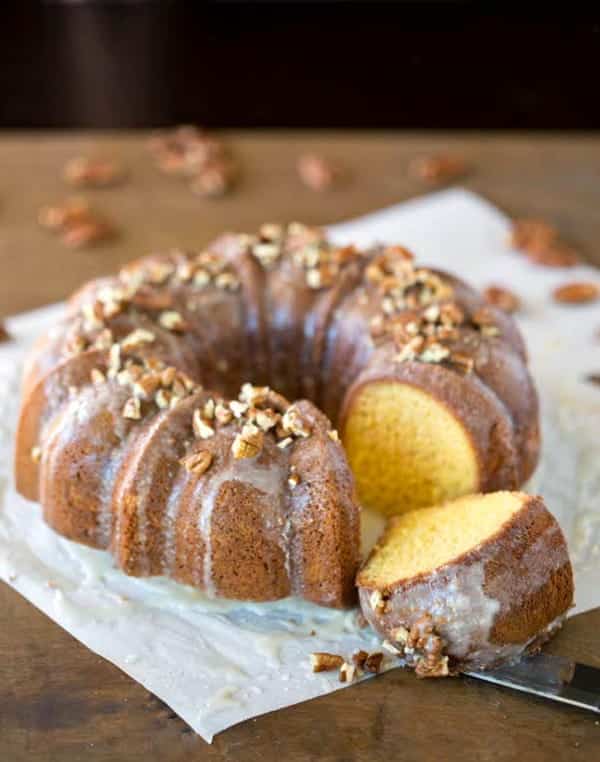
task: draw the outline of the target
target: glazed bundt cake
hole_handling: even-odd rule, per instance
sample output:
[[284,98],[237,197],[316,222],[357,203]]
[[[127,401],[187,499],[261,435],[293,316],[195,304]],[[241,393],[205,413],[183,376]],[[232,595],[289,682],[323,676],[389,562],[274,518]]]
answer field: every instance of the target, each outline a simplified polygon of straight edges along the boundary
[[[92,280],[71,298],[66,319],[41,339],[28,360],[17,443],[16,486],[30,500],[42,500],[46,519],[60,533],[96,547],[112,547],[125,571],[137,574],[166,573],[226,596],[274,598],[292,591],[323,603],[342,606],[351,596],[352,567],[358,556],[358,512],[353,497],[352,479],[339,444],[327,435],[335,426],[339,431],[364,505],[390,515],[476,491],[517,488],[533,471],[538,454],[537,396],[528,373],[523,342],[512,319],[493,307],[486,307],[476,292],[451,275],[418,267],[404,248],[378,246],[368,251],[334,245],[318,230],[292,223],[288,226],[264,225],[256,235],[224,235],[199,254],[179,250],[150,256],[126,266],[117,277]],[[311,403],[266,402],[266,409],[247,399],[248,390],[265,386],[292,400],[307,398]],[[262,445],[251,458],[233,458],[227,454],[239,435],[256,434]],[[306,420],[312,436],[290,437],[295,432],[283,420]],[[250,572],[241,561],[261,546]],[[276,483],[287,494],[275,505]],[[240,399],[238,393],[242,382],[252,380]],[[292,492],[287,477],[301,480]],[[224,559],[234,562],[227,578]],[[218,503],[216,510],[204,508],[207,501]],[[208,471],[198,474],[210,457]]]
[[[18,465],[21,492],[42,502],[46,523],[65,537],[100,549],[110,549],[122,571],[135,576],[165,575],[204,590],[210,595],[246,600],[272,600],[293,594],[326,606],[349,606],[357,600],[354,579],[358,560],[359,516],[351,474],[339,440],[326,417],[307,400],[292,404],[268,388],[244,385],[237,400],[228,401],[210,394],[184,374],[158,360],[121,357],[123,342],[113,345],[107,365],[104,356],[69,358],[47,374],[30,392],[28,414],[20,419],[19,442],[24,451]],[[36,438],[43,442],[41,450],[29,458],[25,452]]]
[[387,530],[364,564],[357,577],[362,610],[370,623],[420,676],[441,676],[471,669],[485,669],[535,651],[560,627],[573,600],[573,577],[565,540],[559,526],[540,498],[516,492],[499,492],[491,494],[466,496],[444,505],[409,512],[390,520]]

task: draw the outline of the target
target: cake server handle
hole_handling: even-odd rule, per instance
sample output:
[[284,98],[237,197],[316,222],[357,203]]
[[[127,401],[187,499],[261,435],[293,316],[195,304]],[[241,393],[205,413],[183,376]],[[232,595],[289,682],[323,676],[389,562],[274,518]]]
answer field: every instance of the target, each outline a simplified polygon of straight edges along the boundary
[[541,653],[535,656],[524,658],[520,662],[493,670],[468,672],[463,673],[471,677],[581,708],[600,714],[600,669],[587,665],[575,662],[563,657]]

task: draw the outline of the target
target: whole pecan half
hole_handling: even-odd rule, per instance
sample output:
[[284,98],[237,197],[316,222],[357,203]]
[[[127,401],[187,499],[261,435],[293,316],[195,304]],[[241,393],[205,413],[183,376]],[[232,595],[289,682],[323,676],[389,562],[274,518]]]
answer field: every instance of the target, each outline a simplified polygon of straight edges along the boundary
[[573,282],[562,285],[553,291],[553,297],[556,302],[567,304],[580,304],[593,302],[600,298],[600,286],[591,282]]

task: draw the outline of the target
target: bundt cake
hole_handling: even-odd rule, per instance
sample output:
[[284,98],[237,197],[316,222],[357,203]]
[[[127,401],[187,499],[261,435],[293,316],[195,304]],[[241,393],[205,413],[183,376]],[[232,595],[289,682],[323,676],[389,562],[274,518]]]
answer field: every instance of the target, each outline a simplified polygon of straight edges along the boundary
[[463,497],[444,505],[412,511],[390,519],[387,529],[357,575],[361,607],[369,622],[420,676],[441,676],[461,671],[489,668],[535,651],[559,628],[573,600],[573,577],[565,540],[559,526],[540,498],[516,492],[499,492]]
[[[527,369],[523,342],[511,317],[484,305],[477,293],[453,276],[416,266],[410,253],[398,246],[378,246],[366,252],[329,242],[320,231],[295,223],[285,226],[263,225],[256,236],[225,234],[200,253],[173,251],[134,261],[116,276],[90,281],[70,299],[67,317],[38,342],[26,366],[16,454],[16,486],[26,498],[42,501],[46,519],[59,533],[97,547],[111,547],[123,568],[131,574],[165,573],[230,597],[274,598],[292,591],[322,603],[341,606],[351,598],[352,567],[358,556],[358,519],[351,478],[340,446],[326,434],[339,429],[362,503],[383,514],[395,514],[468,493],[516,488],[532,473],[538,454],[537,396]],[[254,457],[231,460],[227,450],[248,425],[263,444]],[[312,401],[259,406],[247,399],[249,389],[269,386],[288,399]],[[289,449],[282,445],[290,430],[283,421],[297,416],[310,425],[311,437],[293,437]],[[197,456],[212,464],[203,475],[184,465]],[[300,483],[291,493],[287,481],[291,464]],[[242,381],[255,383],[237,398]],[[278,484],[286,494],[275,506]],[[203,508],[207,501],[219,503],[216,510]]]

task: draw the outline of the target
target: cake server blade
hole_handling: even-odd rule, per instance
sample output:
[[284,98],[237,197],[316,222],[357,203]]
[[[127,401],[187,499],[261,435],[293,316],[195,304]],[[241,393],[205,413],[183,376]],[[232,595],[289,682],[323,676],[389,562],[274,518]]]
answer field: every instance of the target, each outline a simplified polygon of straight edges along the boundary
[[535,656],[526,658],[515,664],[488,671],[464,672],[467,676],[482,680],[588,710],[600,714],[600,669],[587,665],[575,662],[563,657],[541,653]]

